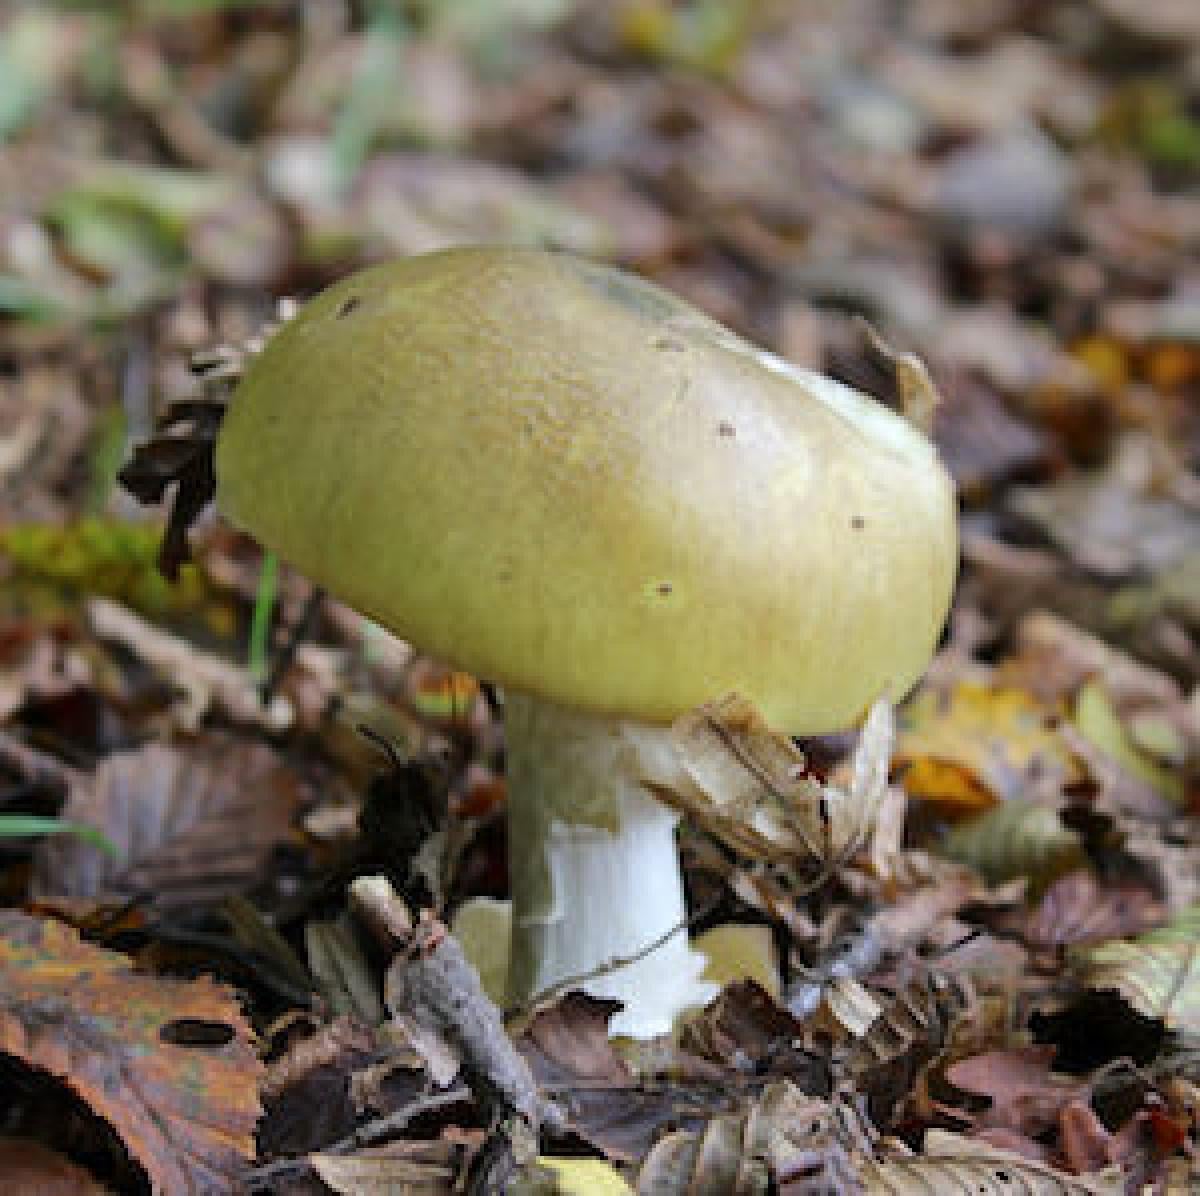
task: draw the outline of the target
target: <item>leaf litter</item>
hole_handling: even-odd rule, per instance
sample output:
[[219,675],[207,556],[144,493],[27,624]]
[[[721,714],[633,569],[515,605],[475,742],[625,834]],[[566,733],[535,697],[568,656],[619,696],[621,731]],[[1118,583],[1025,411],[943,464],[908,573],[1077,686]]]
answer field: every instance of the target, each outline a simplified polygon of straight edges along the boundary
[[[1188,1191],[1200,1185],[1194,907],[1200,898],[1200,574],[1198,570],[1200,145],[1194,5],[1105,2],[813,6],[554,2],[407,6],[403,23],[375,5],[16,6],[0,27],[0,797],[9,828],[86,824],[115,847],[115,859],[71,835],[0,839],[4,903],[3,1186],[102,1183],[119,1190],[643,1192]],[[647,781],[677,808],[698,942],[710,944],[723,991],[667,1041],[613,1043],[607,1005],[569,990],[507,1020],[472,979],[448,925],[506,894],[502,728],[475,680],[451,677],[284,570],[267,627],[274,669],[266,684],[245,665],[260,560],[254,547],[207,516],[212,430],[230,379],[291,307],[285,301],[386,255],[484,239],[569,248],[640,270],[779,352],[896,402],[920,403],[961,491],[964,565],[948,638],[921,688],[895,711],[879,705],[861,732],[790,742],[733,695],[680,719],[668,771]],[[142,496],[175,504],[166,540],[112,483],[118,469],[164,418],[172,437],[124,476]],[[364,916],[361,879],[385,874],[385,887]]]

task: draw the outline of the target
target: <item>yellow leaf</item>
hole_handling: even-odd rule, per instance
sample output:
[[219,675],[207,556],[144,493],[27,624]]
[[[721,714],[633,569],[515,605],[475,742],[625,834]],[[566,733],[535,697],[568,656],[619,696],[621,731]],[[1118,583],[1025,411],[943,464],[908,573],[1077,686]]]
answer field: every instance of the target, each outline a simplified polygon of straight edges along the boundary
[[910,796],[938,804],[949,814],[970,814],[1024,794],[1035,780],[1058,787],[1079,777],[1078,764],[1052,725],[1052,712],[1023,690],[962,682],[947,695],[923,690],[905,707],[895,760],[908,766],[902,781]]
[[1183,783],[1181,777],[1158,763],[1139,748],[1124,727],[1103,686],[1094,681],[1084,685],[1077,695],[1074,714],[1074,720],[1081,733],[1092,743],[1112,758],[1130,775],[1146,782],[1164,796],[1176,802],[1183,801]]
[[555,1196],[620,1196],[633,1193],[630,1187],[615,1169],[605,1161],[594,1159],[570,1159],[543,1157],[538,1159],[539,1165],[553,1172],[556,1181]]
[[695,937],[694,946],[706,956],[708,962],[702,977],[721,986],[740,979],[752,979],[773,996],[778,998],[781,987],[778,963],[770,930],[763,926],[727,924],[714,927]]

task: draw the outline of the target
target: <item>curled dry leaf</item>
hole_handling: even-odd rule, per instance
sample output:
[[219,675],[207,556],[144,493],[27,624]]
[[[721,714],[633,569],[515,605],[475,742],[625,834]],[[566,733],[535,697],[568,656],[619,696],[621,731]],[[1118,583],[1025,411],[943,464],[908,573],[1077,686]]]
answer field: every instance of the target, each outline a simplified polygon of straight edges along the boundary
[[840,1086],[864,1094],[877,1124],[887,1122],[900,1101],[911,1091],[919,1071],[945,1047],[960,1019],[972,1005],[975,995],[969,982],[960,977],[932,971],[925,972],[884,1003],[881,1012],[851,1046],[842,1064]]
[[1013,1153],[968,1138],[932,1129],[926,1136],[923,1155],[864,1162],[862,1172],[867,1196],[924,1196],[931,1191],[948,1196],[1013,1196],[1013,1192],[1027,1196],[1120,1196],[1124,1189],[1120,1174],[1114,1169],[1097,1176],[1071,1176]]
[[257,882],[269,851],[287,839],[302,796],[298,780],[265,745],[213,733],[179,746],[155,743],[105,758],[90,777],[74,773],[63,817],[102,830],[118,850],[114,859],[83,842],[63,836],[41,842],[35,856],[33,890],[36,895],[131,897],[150,892],[159,906],[188,905],[216,899]]
[[698,1132],[678,1131],[661,1138],[642,1163],[637,1180],[638,1196],[687,1196],[692,1193],[707,1192],[746,1196],[767,1191],[772,1181],[786,1192],[790,1181],[806,1183],[811,1191],[861,1192],[851,1161],[838,1133],[835,1117],[827,1102],[807,1095],[786,1080],[770,1083],[745,1114],[714,1117]]
[[676,760],[645,781],[660,799],[677,808],[745,858],[782,862],[802,857],[818,862],[824,870],[841,865],[865,843],[886,790],[894,728],[891,705],[880,699],[869,711],[853,761],[849,789],[823,784],[805,773],[805,758],[788,737],[770,729],[753,705],[738,695],[730,695],[683,716],[672,727]]
[[1114,941],[1081,951],[1076,958],[1083,983],[1095,990],[1116,990],[1137,1013],[1163,1021],[1172,1030],[1200,1033],[1200,905],[1193,905],[1165,926],[1131,941]]
[[251,1045],[251,1031],[230,991],[206,978],[190,982],[135,973],[128,957],[89,945],[62,924],[9,911],[0,915],[0,1050],[25,1065],[50,1074],[72,1090],[115,1131],[131,1157],[143,1168],[155,1193],[228,1193],[254,1149],[253,1131],[260,1111],[258,1091],[262,1068]]

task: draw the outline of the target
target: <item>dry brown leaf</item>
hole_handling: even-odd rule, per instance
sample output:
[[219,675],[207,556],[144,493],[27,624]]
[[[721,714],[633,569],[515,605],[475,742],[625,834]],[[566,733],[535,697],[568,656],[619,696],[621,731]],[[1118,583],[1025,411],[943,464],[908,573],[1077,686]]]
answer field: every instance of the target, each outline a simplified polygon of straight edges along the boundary
[[1025,928],[1025,938],[1034,947],[1049,947],[1073,944],[1083,944],[1131,936],[1163,921],[1163,907],[1146,888],[1126,883],[1102,883],[1090,868],[1079,868],[1058,879],[1045,893]]
[[686,1023],[683,1033],[684,1046],[704,1058],[742,1073],[767,1071],[773,1067],[797,1080],[803,1076],[806,1088],[827,1087],[827,1070],[823,1061],[804,1053],[799,1047],[804,1029],[802,1021],[777,1002],[756,982],[745,980],[725,987],[715,1000],[699,1015]]
[[1124,1190],[1122,1178],[1115,1169],[1100,1176],[1074,1177],[1013,1153],[968,1138],[933,1129],[927,1133],[922,1155],[865,1162],[861,1168],[867,1196],[925,1196],[932,1191],[947,1196],[1011,1196],[1015,1192],[1027,1196],[1121,1196]]
[[835,1119],[828,1102],[806,1095],[788,1081],[776,1081],[769,1085],[745,1114],[714,1117],[698,1132],[676,1131],[659,1140],[643,1162],[637,1177],[638,1196],[689,1196],[693,1193],[727,1193],[731,1196],[754,1196],[767,1190],[772,1180],[785,1192],[789,1181],[801,1178],[819,1190],[851,1194],[861,1192],[846,1150],[838,1136]]
[[617,1162],[634,1162],[643,1156],[665,1126],[696,1119],[705,1110],[724,1107],[723,1094],[714,1095],[711,1082],[697,1090],[670,1083],[640,1084],[609,1038],[608,1023],[617,1003],[572,991],[533,1016],[518,1045],[543,1093],[553,1098],[565,1111],[569,1128]]
[[362,1149],[352,1154],[340,1155],[317,1152],[308,1157],[316,1174],[334,1191],[345,1196],[448,1196],[452,1192],[455,1175],[454,1169],[440,1162],[428,1162],[413,1158],[414,1147],[421,1148],[421,1143],[398,1142],[378,1147]]
[[90,777],[76,777],[62,816],[101,830],[117,848],[116,859],[66,835],[43,841],[36,851],[33,884],[34,894],[82,897],[152,895],[160,906],[187,905],[214,900],[257,882],[269,852],[289,837],[302,795],[298,780],[266,745],[214,733],[177,746],[156,743],[105,758]]
[[206,978],[190,982],[135,973],[128,957],[89,945],[63,924],[8,911],[0,915],[0,1049],[25,1065],[48,1073],[72,1090],[114,1129],[130,1155],[145,1171],[155,1192],[175,1194],[226,1193],[253,1154],[262,1068],[251,1045],[251,1031],[230,991]]
[[852,764],[852,776],[848,789],[822,783],[806,774],[804,756],[788,737],[770,729],[756,709],[739,695],[729,695],[685,715],[673,725],[673,739],[680,772],[672,777],[647,777],[647,783],[662,800],[674,806],[746,858],[779,862],[809,859],[828,869],[842,864],[865,843],[885,793],[894,731],[891,706],[885,701],[876,702],[868,714]]
[[929,971],[918,977],[884,1002],[882,1011],[862,1035],[854,1040],[841,1066],[845,1084],[865,1095],[876,1123],[887,1123],[900,1100],[908,1095],[921,1068],[940,1052],[949,1040],[958,1021],[975,1000],[971,984],[962,978]]

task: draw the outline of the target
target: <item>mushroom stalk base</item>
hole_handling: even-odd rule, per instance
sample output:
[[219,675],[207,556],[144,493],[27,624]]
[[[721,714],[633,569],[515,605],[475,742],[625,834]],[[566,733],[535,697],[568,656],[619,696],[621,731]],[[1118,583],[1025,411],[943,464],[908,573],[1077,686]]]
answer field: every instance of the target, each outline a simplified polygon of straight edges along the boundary
[[[510,872],[514,900],[508,996],[521,1003],[559,982],[601,968],[603,972],[577,985],[593,995],[617,998],[626,1006],[610,1020],[610,1032],[642,1038],[669,1032],[678,1013],[711,999],[717,987],[700,979],[707,960],[690,946],[684,924],[686,914],[675,836],[676,814],[652,798],[640,784],[642,753],[670,752],[667,729],[573,710],[515,693],[506,699],[510,825]],[[637,956],[631,963],[605,965]]]

